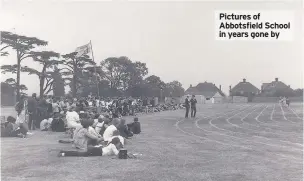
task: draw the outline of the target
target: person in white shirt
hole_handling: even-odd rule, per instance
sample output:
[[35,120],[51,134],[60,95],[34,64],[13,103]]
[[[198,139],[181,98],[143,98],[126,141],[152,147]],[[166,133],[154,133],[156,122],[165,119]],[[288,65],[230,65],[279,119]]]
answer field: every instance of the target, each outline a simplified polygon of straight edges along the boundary
[[67,127],[70,128],[74,128],[81,127],[79,115],[74,109],[71,109],[67,111],[66,115]]
[[111,141],[113,136],[115,136],[115,131],[117,131],[116,125],[117,127],[120,123],[120,120],[116,118],[112,120],[112,125],[110,125],[107,127],[106,128],[106,129],[103,135],[103,138],[105,142],[109,142]]
[[100,107],[100,100],[97,98],[95,101],[96,107]]
[[54,101],[52,104],[53,113],[58,113],[60,112],[59,108],[60,110],[59,106],[60,108],[58,101]]
[[119,138],[114,138],[108,143],[106,147],[103,147],[99,145],[94,146],[90,144],[90,140],[95,140],[98,144],[101,140],[101,138],[95,136],[90,134],[88,130],[89,126],[92,126],[92,122],[88,119],[84,119],[81,123],[82,124],[82,128],[76,128],[73,140],[74,138],[74,146],[80,151],[60,151],[58,155],[59,157],[72,156],[80,156],[78,157],[85,156],[83,157],[92,156],[107,156],[118,155],[120,149],[124,147],[123,146]]
[[104,147],[100,146],[88,146],[87,151],[60,151],[59,155],[57,156],[62,157],[70,157],[74,156],[79,157],[98,156],[116,156],[119,154],[119,150],[124,147],[123,146],[119,139],[120,138],[114,138],[108,145]]
[[114,138],[118,138],[124,147],[125,139],[121,136],[120,135],[120,134],[118,130],[117,130],[113,132],[113,138],[112,136],[110,143]]

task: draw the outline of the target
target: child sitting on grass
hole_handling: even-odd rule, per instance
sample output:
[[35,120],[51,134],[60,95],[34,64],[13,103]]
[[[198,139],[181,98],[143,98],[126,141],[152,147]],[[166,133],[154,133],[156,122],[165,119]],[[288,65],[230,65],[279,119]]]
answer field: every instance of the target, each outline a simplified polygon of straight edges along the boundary
[[72,156],[84,157],[91,156],[105,156],[118,155],[119,151],[123,146],[119,138],[114,138],[108,143],[106,147],[96,146],[94,146],[88,143],[92,140],[94,140],[98,143],[102,141],[102,137],[94,137],[96,136],[90,134],[88,130],[89,126],[93,123],[92,121],[87,119],[83,119],[81,122],[83,128],[77,128],[74,133],[75,133],[74,140],[74,146],[80,151],[60,151],[59,156],[58,154],[59,157]]

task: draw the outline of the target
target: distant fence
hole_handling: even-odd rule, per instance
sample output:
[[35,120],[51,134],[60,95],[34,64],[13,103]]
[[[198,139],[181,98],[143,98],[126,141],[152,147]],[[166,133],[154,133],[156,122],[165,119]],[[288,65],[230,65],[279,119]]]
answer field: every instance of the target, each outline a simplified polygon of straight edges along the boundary
[[[253,102],[277,102],[279,101],[279,97],[254,97],[252,101]],[[303,102],[303,97],[289,97],[289,100],[292,102]]]
[[165,97],[165,103],[171,103],[176,104],[180,104],[182,100],[180,97]]

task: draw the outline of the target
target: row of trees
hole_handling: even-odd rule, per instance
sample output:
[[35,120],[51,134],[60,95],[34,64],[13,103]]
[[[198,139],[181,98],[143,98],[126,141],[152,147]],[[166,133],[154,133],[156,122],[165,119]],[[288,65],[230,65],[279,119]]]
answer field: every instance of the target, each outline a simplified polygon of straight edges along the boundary
[[[69,85],[71,90],[70,94],[74,97],[79,95],[85,96],[92,92],[93,94],[103,96],[132,96],[136,97],[143,96],[151,97],[172,96],[182,96],[184,93],[181,83],[177,81],[166,83],[160,79],[160,77],[154,75],[148,76],[148,69],[145,63],[137,61],[133,62],[129,58],[124,56],[118,57],[111,57],[104,60],[97,64],[87,55],[77,56],[77,52],[73,52],[61,55],[59,53],[51,51],[33,51],[42,46],[47,46],[49,42],[33,37],[29,37],[16,34],[9,32],[1,31],[1,47],[0,52],[1,56],[16,56],[16,64],[10,65],[1,65],[2,73],[9,73],[16,74],[16,79],[12,78],[6,80],[5,82],[15,88],[17,95],[17,100],[28,88],[21,83],[21,78],[20,73],[25,72],[31,75],[36,75],[39,80],[39,92],[40,96],[48,94],[52,91],[54,95],[59,96],[65,95],[64,86]],[[29,66],[23,66],[23,61],[31,60],[40,64],[42,68],[39,70]],[[9,52],[16,52],[16,55],[10,55]]]

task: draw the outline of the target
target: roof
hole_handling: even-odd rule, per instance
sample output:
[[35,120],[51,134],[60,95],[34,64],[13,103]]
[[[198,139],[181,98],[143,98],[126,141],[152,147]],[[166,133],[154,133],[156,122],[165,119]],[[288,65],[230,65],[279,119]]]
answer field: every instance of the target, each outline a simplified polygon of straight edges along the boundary
[[199,90],[195,87],[192,87],[188,88],[185,92],[185,94],[195,95],[199,95],[200,94]]
[[262,88],[264,89],[262,90],[285,90],[292,91],[294,90],[281,81],[273,81],[270,83],[264,83],[262,84],[266,86]]
[[239,82],[236,86],[231,89],[231,92],[255,92],[253,93],[259,92],[259,89],[249,82],[246,82],[242,81],[244,82]]
[[188,88],[185,92],[186,94],[199,95],[203,95],[208,98],[210,98],[214,96],[217,92],[222,96],[225,96],[225,94],[218,88],[212,83],[205,82],[203,83],[199,83],[197,86]]

